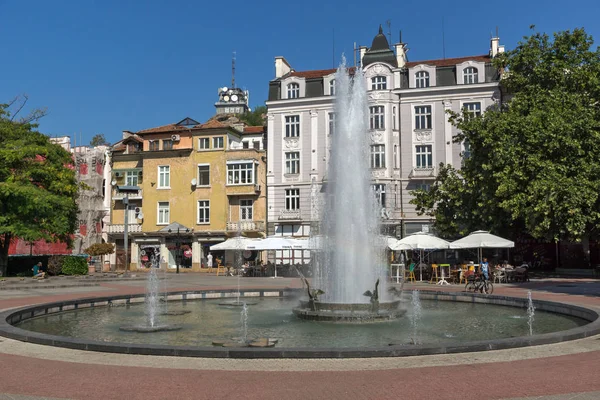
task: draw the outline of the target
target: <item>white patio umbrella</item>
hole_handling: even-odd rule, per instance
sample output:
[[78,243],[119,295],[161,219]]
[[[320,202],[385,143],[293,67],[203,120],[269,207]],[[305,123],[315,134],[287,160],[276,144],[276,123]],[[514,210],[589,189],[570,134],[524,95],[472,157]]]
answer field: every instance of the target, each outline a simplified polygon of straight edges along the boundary
[[[296,240],[289,238],[274,236],[264,239],[258,240],[247,247],[247,249],[256,250],[292,250],[295,248],[299,248],[300,244]],[[277,268],[275,265],[275,271],[274,278],[277,278]]]
[[481,253],[483,248],[514,248],[514,242],[489,233],[488,231],[478,230],[480,231],[475,231],[466,236],[451,243],[451,247],[458,249],[477,248],[478,252],[479,264],[481,264]]
[[[423,232],[416,232],[416,233],[409,235],[402,239],[398,240],[397,246],[410,246],[410,249],[415,250],[420,250],[421,254],[421,261],[423,258],[423,251],[428,250],[449,249],[451,246],[450,242],[443,239],[437,237],[431,234]],[[422,271],[420,268],[420,281],[422,281]]]
[[258,239],[242,237],[233,237],[235,238],[230,238],[222,242],[212,246],[210,248],[211,251],[222,250],[246,250],[248,245],[252,244],[258,241]]

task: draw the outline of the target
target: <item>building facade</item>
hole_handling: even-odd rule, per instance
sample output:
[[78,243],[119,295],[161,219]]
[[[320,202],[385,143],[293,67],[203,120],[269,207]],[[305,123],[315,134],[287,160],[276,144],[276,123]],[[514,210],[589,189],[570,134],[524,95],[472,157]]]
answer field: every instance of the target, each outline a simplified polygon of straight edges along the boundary
[[[458,112],[465,108],[477,115],[500,99],[499,74],[491,65],[492,58],[503,50],[498,38],[492,38],[489,54],[438,60],[408,62],[406,43],[395,44],[392,51],[381,28],[370,48],[360,47],[360,64],[362,68],[362,79],[366,79],[368,88],[370,153],[373,192],[381,205],[381,218],[385,233],[400,237],[418,231],[429,231],[432,222],[429,217],[417,215],[415,207],[409,203],[413,197],[410,192],[419,188],[427,189],[436,177],[438,164],[442,163],[460,167],[463,154],[468,156],[468,144],[452,142],[457,131],[448,120],[448,110]],[[315,224],[327,180],[327,168],[331,144],[331,135],[335,134],[335,69],[303,71],[295,71],[283,57],[275,57],[275,78],[269,84],[269,98],[267,102],[268,159],[267,170],[268,202],[268,235],[308,236]],[[357,70],[351,66],[348,71],[352,76]]]
[[[117,251],[111,262],[113,268],[123,268],[125,264],[124,237],[126,212],[128,226],[129,258],[127,265],[133,270],[154,267],[173,269],[177,267],[197,270],[203,266],[209,247],[239,234],[251,237],[263,237],[265,228],[266,191],[265,186],[266,155],[263,145],[264,128],[260,127],[231,126],[213,118],[203,125],[188,117],[177,123],[135,132],[124,132],[124,138],[113,147],[113,186],[111,215],[110,238],[117,245]],[[213,254],[217,257],[226,255]]]

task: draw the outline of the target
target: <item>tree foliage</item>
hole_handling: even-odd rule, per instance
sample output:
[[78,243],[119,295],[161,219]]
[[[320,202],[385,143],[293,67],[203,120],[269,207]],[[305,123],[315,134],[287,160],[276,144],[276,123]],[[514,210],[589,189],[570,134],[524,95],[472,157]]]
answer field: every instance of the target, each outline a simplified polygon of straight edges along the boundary
[[90,145],[91,147],[102,146],[109,146],[110,144],[106,139],[104,135],[105,134],[97,134],[92,137],[90,141]]
[[113,253],[115,249],[115,245],[110,243],[95,243],[89,247],[84,250],[85,253],[91,256],[99,256],[111,254]]
[[463,159],[463,167],[458,171],[449,166],[443,166],[430,192],[418,191],[413,202],[421,213],[435,216],[437,230],[448,235],[462,234],[477,229],[524,231],[536,238],[560,240],[588,241],[595,234],[600,219],[600,49],[592,50],[593,40],[583,29],[555,33],[552,38],[546,34],[536,33],[524,38],[514,50],[501,54],[493,62],[503,73],[501,84],[505,100],[490,108],[482,116],[474,117],[465,110],[460,113],[451,113],[450,120],[460,131],[453,141],[470,145],[470,156]]
[[0,275],[6,275],[9,247],[11,240],[19,238],[29,241],[44,239],[48,241],[62,240],[69,242],[75,229],[76,219],[78,209],[75,201],[78,190],[71,154],[58,145],[51,143],[48,137],[36,131],[36,125],[26,121],[16,121],[9,112],[8,104],[0,105]]
[[241,121],[245,122],[250,126],[264,126],[266,117],[267,109],[265,106],[256,107],[254,111],[244,113],[239,117]]

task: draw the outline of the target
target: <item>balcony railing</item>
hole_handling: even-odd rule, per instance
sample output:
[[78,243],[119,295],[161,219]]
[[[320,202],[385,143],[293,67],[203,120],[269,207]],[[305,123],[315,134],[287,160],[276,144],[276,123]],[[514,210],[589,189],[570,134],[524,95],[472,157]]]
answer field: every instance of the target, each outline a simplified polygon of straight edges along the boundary
[[279,220],[300,220],[301,218],[301,209],[291,210],[281,209],[283,210],[280,210]]
[[[126,193],[120,192],[117,188],[113,188],[112,194],[112,198],[116,200],[125,198],[126,197]],[[134,192],[129,192],[128,195],[129,199],[142,199],[143,191],[143,189],[139,189],[138,191]]]
[[[124,224],[110,224],[112,225],[108,225],[107,233],[112,234],[124,233]],[[128,224],[128,233],[138,233],[142,232],[142,225],[140,224]]]
[[409,178],[435,178],[435,167],[430,167],[426,168],[413,168],[409,174]]
[[264,231],[265,225],[264,221],[240,221],[236,222],[226,222],[226,230],[229,231],[243,231],[241,232],[248,231]]

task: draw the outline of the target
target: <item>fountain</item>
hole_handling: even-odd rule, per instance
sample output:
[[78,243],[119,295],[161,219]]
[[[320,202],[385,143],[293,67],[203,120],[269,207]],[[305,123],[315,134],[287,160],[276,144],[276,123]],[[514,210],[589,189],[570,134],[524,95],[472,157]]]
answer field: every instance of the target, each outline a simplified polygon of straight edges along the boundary
[[412,333],[411,343],[416,345],[420,343],[420,340],[418,338],[418,328],[420,320],[422,316],[422,308],[420,298],[420,294],[418,290],[413,290],[412,295],[411,304],[412,302],[413,312],[411,318],[411,324],[413,335]]
[[308,300],[301,301],[299,307],[293,310],[299,318],[315,320],[336,320],[366,321],[395,318],[405,311],[399,308],[400,300],[392,300],[387,290],[385,254],[385,242],[380,233],[379,206],[370,185],[369,143],[367,131],[368,109],[366,83],[362,72],[359,68],[352,77],[343,60],[336,74],[336,123],[328,172],[325,203],[318,230],[320,242],[313,254],[313,289],[307,284]]
[[242,307],[250,305],[255,305],[255,302],[245,302],[240,301],[240,297],[241,293],[240,288],[240,274],[242,269],[243,261],[243,252],[244,246],[241,234],[241,230],[238,230],[237,234],[234,239],[235,243],[236,250],[233,251],[234,255],[234,266],[237,273],[237,285],[236,298],[234,301],[230,301],[220,302],[219,305],[223,306]]
[[180,325],[174,325],[164,324],[159,322],[158,315],[166,315],[166,310],[162,310],[166,307],[166,301],[161,301],[160,292],[160,281],[156,268],[151,267],[147,279],[145,299],[145,308],[144,312],[146,319],[146,323],[143,325],[128,325],[119,327],[120,331],[146,333],[165,331],[173,331],[182,329]]
[[268,337],[254,338],[250,339],[248,336],[248,305],[243,301],[240,316],[240,337],[238,338],[222,340],[213,340],[211,345],[221,347],[261,347],[265,348],[269,347],[273,347],[278,343],[278,339],[266,338]]
[[535,313],[535,308],[532,299],[532,292],[528,290],[527,294],[528,302],[527,312],[528,318],[529,336],[533,335],[533,325]]

